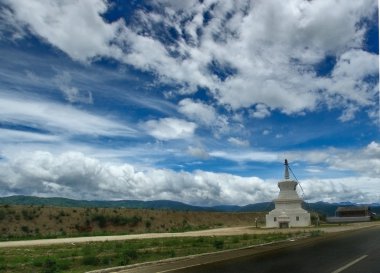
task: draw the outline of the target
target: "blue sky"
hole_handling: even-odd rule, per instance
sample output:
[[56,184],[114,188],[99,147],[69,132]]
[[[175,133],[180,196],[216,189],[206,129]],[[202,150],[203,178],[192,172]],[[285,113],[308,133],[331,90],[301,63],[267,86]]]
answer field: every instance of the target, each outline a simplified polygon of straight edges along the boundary
[[0,171],[0,196],[23,194],[42,196],[59,196],[80,199],[138,199],[145,200],[170,199],[198,205],[236,204],[240,205],[271,200],[276,197],[278,180],[283,177],[283,160],[287,157],[303,188],[306,201],[380,202],[379,65],[378,5],[374,0],[342,1],[320,0],[264,1],[260,0],[222,1],[209,0],[199,1],[150,0],[146,1],[114,1],[92,0],[42,1],[2,0],[0,6]]

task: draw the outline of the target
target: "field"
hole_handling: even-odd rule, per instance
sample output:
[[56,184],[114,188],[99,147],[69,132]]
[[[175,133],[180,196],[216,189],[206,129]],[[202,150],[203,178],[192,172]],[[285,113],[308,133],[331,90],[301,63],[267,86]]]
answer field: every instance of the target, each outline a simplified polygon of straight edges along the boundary
[[111,208],[76,208],[37,206],[2,205],[0,208],[0,229],[1,233],[0,240],[4,241],[9,240],[86,236],[122,234],[132,234],[158,232],[177,232],[207,229],[218,227],[225,227],[254,225],[255,218],[263,220],[264,213],[243,213],[209,212],[175,211],[165,210],[141,209]]
[[85,272],[91,270],[126,265],[143,262],[156,260],[217,251],[238,248],[287,239],[309,233],[312,235],[319,235],[319,232],[311,231],[307,232],[259,234],[212,237],[196,237],[149,239],[122,241],[95,242],[79,244],[66,244],[51,246],[47,246],[16,248],[6,248],[0,249],[0,272],[37,272],[49,273],[58,272]]

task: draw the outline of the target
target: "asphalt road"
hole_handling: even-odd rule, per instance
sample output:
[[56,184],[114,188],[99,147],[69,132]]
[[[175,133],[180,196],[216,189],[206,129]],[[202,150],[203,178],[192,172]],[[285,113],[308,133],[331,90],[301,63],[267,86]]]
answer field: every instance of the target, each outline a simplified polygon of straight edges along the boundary
[[[169,273],[211,273],[215,272],[238,273],[250,272],[265,273],[276,273],[280,272],[299,273],[380,273],[380,225],[375,227],[332,234],[327,234],[321,237],[305,239],[293,242],[289,241],[284,243],[240,250],[195,257],[189,259],[150,265],[136,267],[125,270],[117,270],[117,272],[129,273],[148,273],[152,272]],[[111,270],[107,272],[116,272]]]
[[317,240],[304,245],[296,245],[264,253],[208,264],[189,267],[177,270],[170,270],[165,272],[185,273],[189,272],[193,273],[232,272],[237,273],[249,272],[272,273],[282,272],[301,273],[337,273],[341,272],[346,273],[380,273],[380,226],[374,228],[361,230],[338,235],[333,237],[331,236],[326,240]]

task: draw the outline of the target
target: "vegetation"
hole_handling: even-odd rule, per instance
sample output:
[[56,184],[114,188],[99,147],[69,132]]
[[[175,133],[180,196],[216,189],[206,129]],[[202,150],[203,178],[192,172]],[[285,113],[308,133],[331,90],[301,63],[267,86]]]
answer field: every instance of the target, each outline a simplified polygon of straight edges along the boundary
[[79,244],[65,244],[58,246],[46,246],[18,248],[6,248],[0,249],[0,271],[11,272],[83,272],[103,268],[126,265],[148,261],[204,253],[216,251],[250,246],[270,242],[288,239],[296,236],[310,234],[306,232],[299,232],[296,234],[276,233],[256,235],[248,235],[248,234],[233,236],[209,237],[195,237],[173,238],[151,239],[120,241],[95,242]]
[[226,226],[236,226],[251,225],[256,217],[263,218],[264,213],[244,213],[180,211],[164,210],[140,209],[114,208],[82,208],[52,207],[41,205],[10,205],[0,205],[0,241],[10,240],[52,238],[106,235],[132,234],[152,232],[180,232],[201,230]]

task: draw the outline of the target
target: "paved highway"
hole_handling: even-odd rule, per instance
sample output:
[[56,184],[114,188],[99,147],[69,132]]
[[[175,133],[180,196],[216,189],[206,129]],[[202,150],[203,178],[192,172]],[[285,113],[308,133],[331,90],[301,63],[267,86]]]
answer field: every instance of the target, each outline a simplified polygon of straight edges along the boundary
[[201,257],[169,263],[144,266],[127,270],[123,270],[120,272],[133,272],[146,273],[150,272],[173,273],[214,273],[212,272],[241,273],[247,272],[270,273],[286,272],[293,273],[380,273],[380,226],[335,234],[328,234],[318,238],[302,240],[303,241],[290,242],[275,246],[267,246],[256,248]]
[[242,257],[226,261],[186,268],[179,270],[165,271],[168,272],[185,273],[240,272],[253,272],[268,273],[283,272],[302,273],[306,272],[315,273],[337,273],[341,272],[348,273],[376,273],[380,272],[380,227],[357,231],[342,235],[331,237],[327,240],[318,240],[305,245],[292,246],[285,248],[257,255]]

